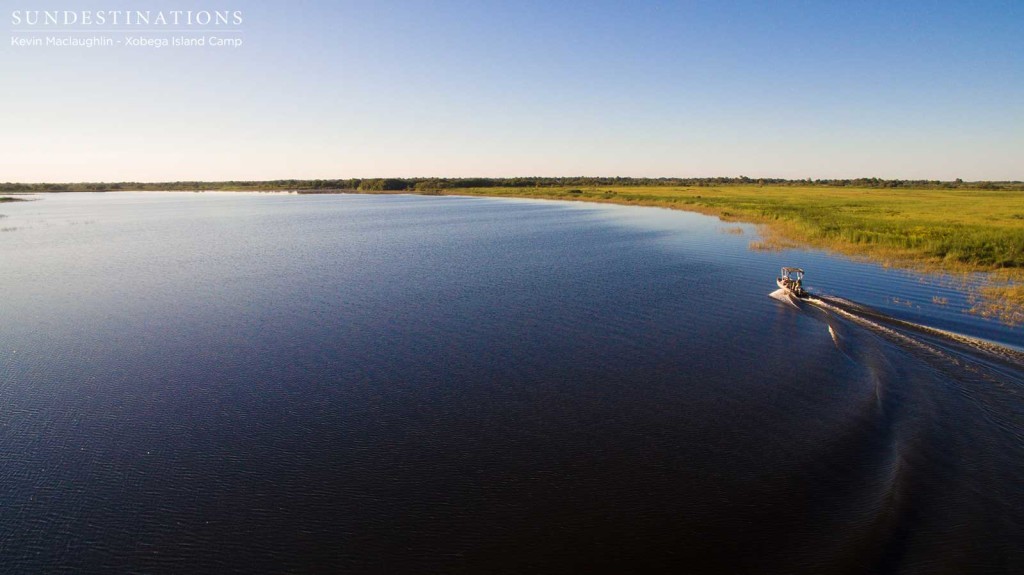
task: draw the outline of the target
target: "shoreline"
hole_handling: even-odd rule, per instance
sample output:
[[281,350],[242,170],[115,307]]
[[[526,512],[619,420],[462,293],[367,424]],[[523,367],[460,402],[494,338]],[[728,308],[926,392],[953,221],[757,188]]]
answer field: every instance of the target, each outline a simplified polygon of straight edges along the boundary
[[489,197],[495,198],[544,200],[661,208],[692,212],[716,217],[727,223],[747,223],[757,226],[764,240],[759,242],[751,242],[750,249],[773,251],[788,249],[812,248],[877,264],[887,268],[896,268],[918,273],[940,273],[955,277],[961,277],[972,274],[983,274],[987,284],[977,292],[967,292],[974,305],[969,313],[992,319],[1010,326],[1024,325],[1024,268],[987,266],[958,261],[948,261],[910,250],[892,250],[876,244],[861,244],[823,239],[808,233],[801,233],[794,221],[748,213],[736,213],[724,207],[637,198],[612,190],[601,192],[601,196],[574,194],[573,190],[544,193],[543,189],[530,189],[531,193],[514,193],[515,188],[468,189],[388,192],[360,190],[344,190],[314,193],[342,193],[368,195],[399,194],[437,196]]
[[[968,312],[1015,327],[1024,323],[1024,192],[1012,190],[967,190],[850,188],[775,186],[723,186],[699,187],[655,186],[603,186],[591,188],[554,187],[534,188],[497,187],[414,190],[307,189],[282,187],[274,190],[239,189],[99,190],[84,193],[130,192],[249,193],[455,196],[564,201],[673,209],[714,216],[725,222],[740,222],[756,225],[763,239],[750,243],[750,249],[773,251],[808,247],[889,267],[921,273],[941,273],[956,277],[982,273],[987,285],[967,294],[974,305]],[[942,258],[928,251],[948,249],[952,250]],[[1009,258],[1007,266],[990,263],[1000,257]],[[991,244],[1000,244],[1004,251],[996,253]],[[34,192],[33,194],[70,193],[76,192]],[[986,193],[991,200],[986,206],[983,201]],[[25,201],[21,197],[3,201]]]

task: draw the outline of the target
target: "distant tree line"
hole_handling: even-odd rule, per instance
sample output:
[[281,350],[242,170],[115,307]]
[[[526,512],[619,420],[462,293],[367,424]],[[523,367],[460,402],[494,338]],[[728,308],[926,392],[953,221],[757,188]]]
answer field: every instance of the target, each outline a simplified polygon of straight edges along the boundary
[[837,179],[809,179],[755,178],[741,177],[682,178],[572,177],[458,178],[368,178],[298,180],[294,179],[261,181],[204,181],[85,183],[0,183],[0,192],[94,192],[128,190],[146,191],[213,190],[294,190],[308,193],[339,191],[401,192],[406,191],[428,192],[466,188],[517,188],[631,186],[661,186],[706,187],[723,185],[778,186],[816,186],[870,188],[1024,190],[1024,181],[973,181],[907,180],[875,178]]

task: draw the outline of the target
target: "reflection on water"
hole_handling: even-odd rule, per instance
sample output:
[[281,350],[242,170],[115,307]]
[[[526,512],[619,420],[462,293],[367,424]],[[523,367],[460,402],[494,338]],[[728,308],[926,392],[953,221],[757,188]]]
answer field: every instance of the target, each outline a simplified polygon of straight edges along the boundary
[[[0,243],[4,300],[0,310],[0,547],[9,572],[308,572],[702,571],[775,573],[1014,572],[1024,569],[1024,412],[1024,364],[1019,353],[987,342],[1020,343],[1020,331],[956,312],[964,295],[937,283],[811,252],[749,252],[750,234],[724,233],[719,221],[695,214],[609,206],[455,198],[150,193],[61,195],[0,208],[19,230]],[[780,265],[801,265],[819,302],[784,303],[769,297]],[[919,303],[899,308],[884,300],[894,295]]]

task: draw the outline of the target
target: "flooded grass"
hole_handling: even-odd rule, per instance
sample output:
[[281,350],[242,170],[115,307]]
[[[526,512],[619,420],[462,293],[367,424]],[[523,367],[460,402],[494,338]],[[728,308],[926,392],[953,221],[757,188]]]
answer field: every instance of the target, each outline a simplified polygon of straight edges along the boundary
[[968,298],[972,306],[969,311],[980,316],[995,319],[1005,324],[1013,326],[1024,325],[1024,307],[1020,302],[1024,301],[1024,279],[1020,273],[1014,274],[997,273],[990,276],[988,284],[982,287]]

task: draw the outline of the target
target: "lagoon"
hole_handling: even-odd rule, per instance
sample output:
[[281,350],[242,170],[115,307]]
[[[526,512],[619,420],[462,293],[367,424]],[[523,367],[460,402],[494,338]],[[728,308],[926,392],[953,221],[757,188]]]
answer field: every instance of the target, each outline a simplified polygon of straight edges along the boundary
[[[816,573],[1006,571],[1023,569],[1024,499],[1024,373],[1020,330],[966,314],[967,295],[955,280],[883,269],[814,251],[756,252],[747,248],[757,229],[686,212],[591,204],[453,197],[148,192],[40,195],[38,201],[3,204],[0,249],[4,302],[0,309],[0,540],[4,571],[352,572],[697,571]],[[832,307],[794,305],[768,297],[782,264],[808,269],[806,284]],[[960,339],[915,329],[915,324],[957,333]]]

